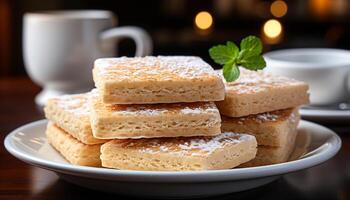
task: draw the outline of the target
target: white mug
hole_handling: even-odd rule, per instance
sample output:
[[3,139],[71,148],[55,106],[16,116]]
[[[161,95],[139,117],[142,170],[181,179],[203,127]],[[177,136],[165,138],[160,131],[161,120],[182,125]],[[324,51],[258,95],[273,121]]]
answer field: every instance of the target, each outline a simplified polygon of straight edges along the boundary
[[44,105],[48,98],[67,93],[75,93],[88,91],[93,87],[92,72],[91,72],[94,60],[101,57],[109,57],[116,56],[116,45],[119,39],[124,38],[130,38],[134,40],[136,45],[136,56],[143,56],[151,54],[152,50],[152,41],[149,35],[141,28],[129,26],[121,27],[116,27],[117,21],[113,13],[109,11],[99,10],[84,10],[80,11],[50,11],[24,14],[23,51],[26,69],[31,79],[39,85],[43,87],[43,91],[38,95],[35,100],[38,105]]
[[288,49],[269,52],[263,55],[268,66],[264,70],[274,74],[290,77],[299,80],[307,82],[310,87],[310,101],[312,105],[324,106],[350,102],[350,51],[338,49],[318,48],[302,48],[300,49]]

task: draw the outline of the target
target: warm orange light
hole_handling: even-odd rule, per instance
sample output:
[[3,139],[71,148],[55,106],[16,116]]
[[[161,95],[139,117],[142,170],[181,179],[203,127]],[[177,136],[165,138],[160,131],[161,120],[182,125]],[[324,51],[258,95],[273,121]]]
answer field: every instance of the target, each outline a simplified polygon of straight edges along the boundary
[[263,26],[263,32],[266,37],[271,38],[276,38],[280,36],[282,32],[282,27],[281,23],[277,20],[273,19],[269,19],[271,20],[266,21]]
[[213,22],[213,20],[212,16],[209,12],[203,11],[202,11],[198,13],[195,18],[195,23],[196,27],[198,27],[200,29],[204,30],[208,29],[212,26]]
[[271,14],[276,17],[282,17],[286,14],[288,10],[288,6],[287,6],[286,2],[285,2],[281,0],[276,0],[278,1],[275,1],[271,4],[270,9]]
[[332,0],[310,0],[310,5],[313,13],[318,17],[325,17],[331,12],[332,4]]

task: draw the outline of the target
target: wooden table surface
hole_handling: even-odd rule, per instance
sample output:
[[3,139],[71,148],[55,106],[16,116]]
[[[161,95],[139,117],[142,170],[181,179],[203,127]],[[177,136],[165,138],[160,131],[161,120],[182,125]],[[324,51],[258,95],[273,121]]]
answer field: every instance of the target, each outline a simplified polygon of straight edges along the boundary
[[[339,125],[328,126],[337,132],[342,138],[343,145],[339,153],[333,158],[325,163],[315,167],[286,175],[278,180],[265,186],[244,192],[217,197],[212,197],[211,199],[276,199],[350,199],[350,135],[349,122],[348,127]],[[46,170],[31,166],[15,158],[6,151],[3,145],[0,145],[0,199],[95,199],[99,198],[110,199],[128,199],[128,197],[123,197],[91,190],[76,186],[59,179],[54,173]],[[36,107],[33,101],[34,97],[41,90],[29,80],[25,78],[16,78],[14,79],[0,79],[0,140],[3,141],[5,137],[10,131],[23,124],[43,118],[42,114]]]

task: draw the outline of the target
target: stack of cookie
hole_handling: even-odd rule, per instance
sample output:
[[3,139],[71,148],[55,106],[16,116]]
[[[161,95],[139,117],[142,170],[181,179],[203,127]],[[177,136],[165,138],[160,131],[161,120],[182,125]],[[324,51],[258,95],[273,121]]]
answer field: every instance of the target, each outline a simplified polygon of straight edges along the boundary
[[46,117],[49,121],[46,132],[47,139],[52,146],[57,150],[71,163],[76,165],[93,166],[101,166],[100,155],[100,150],[101,144],[105,143],[108,140],[98,139],[93,136],[90,122],[89,93],[86,94],[66,95],[51,99],[47,103],[44,109]]
[[222,131],[229,131],[249,133],[256,137],[258,144],[258,150],[256,158],[242,165],[243,166],[255,166],[273,164],[279,163],[287,161],[294,147],[294,143],[297,133],[297,128],[300,118],[298,111],[298,106],[309,103],[308,86],[306,83],[294,80],[289,78],[268,74],[264,72],[257,72],[241,69],[241,74],[239,79],[234,82],[226,83],[225,81],[226,93],[225,100],[216,102],[222,116]]
[[46,117],[50,120],[47,130],[48,141],[69,161],[74,164],[122,169],[143,170],[188,170],[229,169],[247,162],[255,158],[257,145],[255,137],[251,135],[221,131],[221,119],[219,111],[213,101],[224,101],[225,93],[224,84],[220,76],[206,63],[198,57],[174,56],[160,56],[156,57],[130,58],[109,58],[96,60],[93,73],[96,89],[86,94],[68,95],[50,100],[45,108]]

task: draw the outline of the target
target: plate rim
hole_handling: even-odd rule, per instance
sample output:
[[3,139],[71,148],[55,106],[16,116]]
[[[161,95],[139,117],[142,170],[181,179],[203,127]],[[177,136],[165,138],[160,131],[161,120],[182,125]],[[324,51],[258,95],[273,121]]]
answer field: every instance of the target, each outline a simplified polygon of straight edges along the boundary
[[42,119],[43,120],[34,121],[21,126],[13,130],[5,137],[4,144],[7,151],[15,157],[29,164],[52,171],[67,174],[89,178],[108,180],[134,182],[190,182],[195,183],[204,182],[215,182],[245,180],[250,179],[261,178],[269,176],[275,176],[300,170],[315,166],[324,162],[334,156],[339,151],[342,143],[340,137],[333,131],[328,128],[318,124],[304,120],[300,120],[300,124],[304,123],[305,124],[329,132],[332,136],[329,141],[319,147],[323,146],[327,149],[316,154],[296,160],[278,164],[264,166],[244,168],[240,168],[221,170],[193,171],[178,172],[174,171],[146,171],[122,170],[72,165],[68,163],[58,163],[53,161],[49,161],[24,152],[16,148],[13,144],[12,136],[17,132],[24,129],[47,124],[48,120]]
[[308,109],[300,108],[300,112],[301,116],[308,117],[326,118],[347,119],[350,119],[350,110],[330,110],[312,109]]

